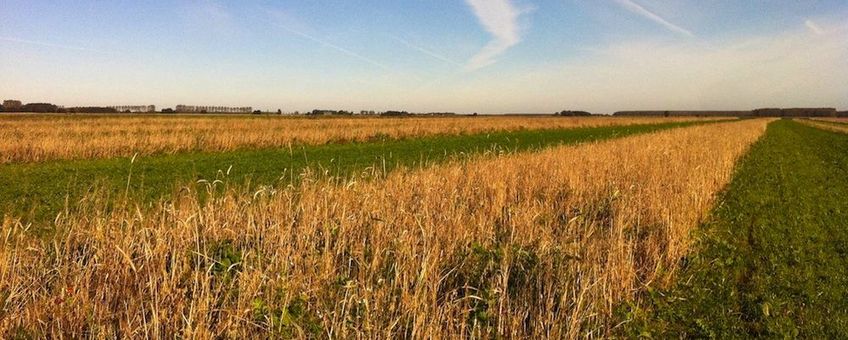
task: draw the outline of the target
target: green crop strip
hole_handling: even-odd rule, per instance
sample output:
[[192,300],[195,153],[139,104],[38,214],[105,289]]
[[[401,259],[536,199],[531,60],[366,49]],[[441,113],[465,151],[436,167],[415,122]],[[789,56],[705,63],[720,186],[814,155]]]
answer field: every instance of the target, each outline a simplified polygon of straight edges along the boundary
[[759,337],[822,338],[848,338],[848,151],[848,135],[825,131],[782,119],[770,125],[764,138],[755,144],[749,154],[742,160],[732,181],[708,223],[699,231],[697,248],[694,254],[683,262],[676,286],[667,291],[648,290],[640,308],[632,305],[620,309],[621,317],[630,321],[622,328],[625,336],[741,338]]
[[123,158],[0,165],[0,212],[34,221],[49,221],[67,205],[73,210],[76,201],[92,189],[105,190],[108,197],[126,197],[138,202],[153,202],[174,193],[181,186],[201,180],[226,179],[227,183],[251,187],[292,183],[307,168],[318,169],[330,176],[347,176],[376,166],[381,171],[389,171],[399,166],[417,166],[439,162],[458,155],[480,153],[494,150],[511,152],[537,149],[555,145],[588,142],[699,124],[703,122],[657,124],[546,130],[527,130],[481,134],[455,135],[442,135],[414,139],[384,140],[368,142],[236,151],[219,153],[199,152],[139,157],[134,160]]

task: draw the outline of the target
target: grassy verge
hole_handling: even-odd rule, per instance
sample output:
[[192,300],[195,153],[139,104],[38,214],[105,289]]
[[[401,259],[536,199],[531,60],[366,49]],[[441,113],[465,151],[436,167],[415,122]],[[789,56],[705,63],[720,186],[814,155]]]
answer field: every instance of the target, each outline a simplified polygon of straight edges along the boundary
[[72,209],[75,201],[92,189],[111,190],[104,197],[122,197],[143,202],[153,202],[178,190],[179,186],[203,179],[212,180],[226,177],[227,183],[252,187],[263,185],[275,185],[292,181],[307,168],[323,169],[330,176],[346,176],[376,166],[383,172],[399,166],[412,166],[441,161],[457,155],[499,150],[516,151],[536,149],[553,145],[593,141],[703,123],[689,122],[537,131],[531,130],[482,134],[439,136],[414,139],[373,141],[365,143],[334,144],[280,149],[243,150],[219,153],[198,152],[137,158],[133,160],[124,158],[72,161],[54,161],[42,163],[0,165],[0,212],[34,221],[50,220],[67,205]]
[[746,338],[755,337],[848,338],[848,199],[848,136],[817,129],[786,120],[771,124],[765,137],[755,145],[740,165],[712,218],[700,232],[698,252],[683,262],[677,286],[667,291],[650,291],[646,299],[647,307],[643,309],[631,306],[622,309],[622,316],[632,320],[624,328],[629,336]]

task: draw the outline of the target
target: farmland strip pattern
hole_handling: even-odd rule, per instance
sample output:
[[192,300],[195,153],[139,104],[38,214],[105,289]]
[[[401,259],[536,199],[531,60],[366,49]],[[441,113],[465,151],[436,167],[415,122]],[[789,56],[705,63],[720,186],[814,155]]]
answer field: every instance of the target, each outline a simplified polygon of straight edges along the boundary
[[220,337],[449,337],[453,336],[562,337],[602,336],[611,331],[613,307],[636,296],[648,283],[670,281],[680,257],[688,253],[690,231],[704,218],[716,195],[729,180],[735,162],[765,130],[766,120],[750,120],[682,128],[578,146],[562,146],[538,152],[455,162],[425,169],[396,171],[377,181],[306,179],[301,186],[255,192],[232,192],[201,202],[192,194],[147,210],[130,206],[107,210],[92,197],[83,213],[58,217],[56,242],[31,237],[21,225],[5,219],[0,244],[0,292],[8,292],[0,323],[0,334],[18,333],[34,337],[57,336],[130,337],[152,336],[201,338]]
[[848,122],[843,121],[831,120],[812,120],[809,119],[805,120],[795,120],[802,124],[821,129],[829,131],[834,132],[848,133]]
[[631,310],[630,335],[651,335],[655,337],[728,338],[805,338],[848,339],[848,216],[848,140],[848,135],[826,131],[787,120],[772,123],[764,137],[744,160],[711,220],[702,231],[697,253],[687,260],[687,267],[680,275],[679,284],[667,292],[651,294],[647,311]]
[[382,173],[399,166],[414,166],[442,161],[460,155],[483,153],[530,150],[561,144],[571,144],[651,132],[701,123],[698,121],[647,125],[627,125],[590,128],[531,130],[455,136],[435,136],[413,139],[363,143],[334,144],[280,149],[246,150],[217,153],[195,153],[119,159],[69,161],[56,161],[41,163],[0,165],[0,188],[0,212],[37,220],[52,220],[68,203],[72,209],[77,201],[95,186],[115,197],[129,195],[132,200],[150,203],[179,190],[181,185],[199,180],[213,181],[220,179],[237,186],[249,183],[255,187],[288,184],[309,168],[326,171],[328,175],[344,177],[358,174],[376,166]]
[[421,118],[328,118],[320,119],[271,117],[135,116],[106,117],[90,116],[18,116],[0,115],[0,140],[13,142],[0,144],[0,164],[36,162],[63,159],[96,159],[198,151],[215,152],[263,148],[283,148],[344,142],[361,142],[442,135],[472,134],[526,130],[579,128],[692,121],[697,118],[618,118],[586,117],[582,118],[562,117],[525,117],[509,116]]

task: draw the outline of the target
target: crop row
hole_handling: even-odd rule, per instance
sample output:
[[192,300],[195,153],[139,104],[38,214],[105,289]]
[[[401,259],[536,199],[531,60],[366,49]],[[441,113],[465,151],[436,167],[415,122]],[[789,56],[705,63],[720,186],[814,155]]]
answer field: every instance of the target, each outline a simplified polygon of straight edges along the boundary
[[225,151],[249,148],[288,147],[295,145],[312,145],[338,142],[365,141],[419,137],[438,134],[448,135],[529,129],[554,129],[655,123],[693,120],[697,118],[633,118],[505,117],[385,118],[337,118],[325,119],[230,117],[179,117],[157,116],[125,117],[71,116],[0,116],[0,147],[0,163],[36,162],[59,159],[88,159],[121,157],[190,151]]
[[280,337],[448,337],[452,336],[571,337],[608,334],[615,326],[611,318],[615,306],[636,297],[646,284],[671,281],[680,258],[689,251],[689,235],[711,209],[716,195],[729,181],[736,160],[765,132],[766,120],[748,120],[689,127],[577,146],[561,146],[537,152],[459,161],[423,169],[397,170],[375,180],[305,179],[301,185],[248,192],[230,191],[201,201],[192,192],[147,208],[130,203],[104,208],[105,197],[89,196],[86,207],[55,219],[56,235],[48,240],[31,236],[26,226],[8,218],[3,222],[0,243],[0,333],[36,337]]

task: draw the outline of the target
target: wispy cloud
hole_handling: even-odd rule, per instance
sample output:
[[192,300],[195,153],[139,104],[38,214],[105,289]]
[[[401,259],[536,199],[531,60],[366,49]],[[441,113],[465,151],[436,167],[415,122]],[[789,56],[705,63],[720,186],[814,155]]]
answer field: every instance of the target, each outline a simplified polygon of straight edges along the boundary
[[696,36],[690,31],[682,27],[672,23],[659,15],[647,9],[641,5],[631,0],[614,0],[620,5],[626,9],[634,13],[644,17],[664,27],[673,32],[690,37]]
[[817,24],[813,21],[809,19],[805,21],[805,26],[812,32],[817,35],[821,35],[825,33],[825,31]]
[[101,50],[78,46],[69,45],[52,43],[48,42],[36,41],[11,37],[0,36],[0,41],[4,41],[16,43],[26,44],[45,47],[56,48],[71,50],[90,52],[100,53],[107,54],[112,54],[116,52],[110,51]]
[[433,58],[455,66],[463,67],[464,65],[448,58],[438,53],[431,50],[412,43],[407,40],[393,35],[389,35],[392,39],[402,44],[411,49],[422,53]]
[[269,10],[268,13],[272,18],[278,21],[271,24],[286,31],[326,47],[333,49],[341,53],[351,57],[388,71],[392,71],[390,67],[373,59],[367,57],[318,37],[290,27],[286,24],[290,19],[285,13]]
[[200,13],[202,15],[207,17],[211,20],[218,22],[228,22],[233,19],[229,12],[221,3],[214,1],[209,0],[205,0],[198,3],[196,8]]
[[465,0],[468,4],[486,31],[492,35],[493,39],[487,45],[468,61],[466,69],[470,71],[479,69],[495,63],[497,57],[521,41],[520,29],[518,21],[519,17],[523,12],[514,6],[510,0]]
[[182,16],[184,21],[189,27],[198,32],[211,33],[216,37],[232,37],[237,31],[238,26],[234,17],[229,8],[223,3],[217,0],[193,0],[195,1],[186,2],[183,6]]
[[[848,63],[848,22],[841,24],[840,18],[825,21],[823,17],[814,21],[827,31],[824,35],[811,35],[808,28],[801,25],[785,31],[743,35],[713,42],[692,39],[672,40],[657,38],[630,39],[616,43],[599,43],[595,52],[565,59],[557,66],[550,64],[540,65],[535,69],[510,70],[469,80],[459,88],[444,86],[437,98],[450,105],[488,112],[496,110],[530,110],[534,112],[549,112],[569,107],[609,113],[619,110],[695,110],[733,110],[763,107],[788,107],[803,106],[848,108],[848,82]],[[538,91],[538,83],[546,84],[545,91]]]

